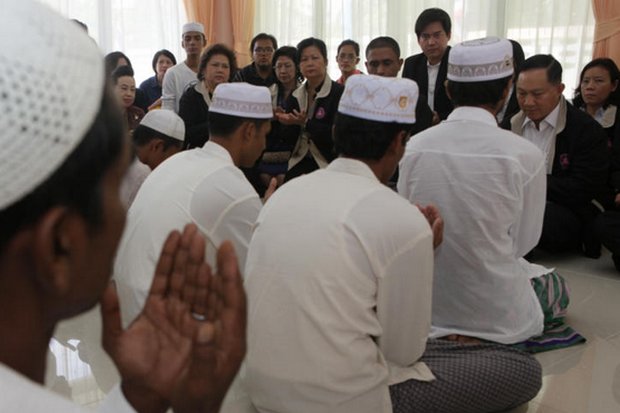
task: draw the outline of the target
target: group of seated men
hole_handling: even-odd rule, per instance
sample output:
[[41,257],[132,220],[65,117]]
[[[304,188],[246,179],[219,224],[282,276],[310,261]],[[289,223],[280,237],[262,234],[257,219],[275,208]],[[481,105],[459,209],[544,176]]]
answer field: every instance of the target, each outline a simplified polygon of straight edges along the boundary
[[[431,79],[425,89],[408,78],[395,78],[402,63],[397,44],[389,37],[375,38],[366,51],[368,74],[348,77],[334,124],[334,150],[338,157],[323,169],[289,181],[263,203],[238,167],[252,166],[263,152],[273,113],[269,89],[244,82],[219,84],[209,110],[209,141],[202,148],[181,152],[160,163],[142,185],[126,217],[118,192],[132,153],[106,85],[96,47],[67,22],[28,0],[8,7],[0,25],[0,62],[8,68],[28,60],[25,44],[47,44],[47,57],[68,75],[59,81],[49,69],[27,75],[55,78],[61,106],[65,122],[40,122],[56,129],[44,133],[5,103],[21,104],[29,93],[20,89],[5,91],[2,175],[0,288],[4,310],[0,323],[3,335],[0,381],[10,390],[0,405],[10,409],[26,401],[29,411],[79,411],[32,384],[43,380],[47,345],[57,322],[93,306],[101,296],[105,345],[121,372],[122,382],[102,405],[105,411],[218,411],[246,351],[245,291],[248,297],[246,365],[237,383],[255,410],[269,412],[491,412],[513,408],[535,397],[541,385],[540,364],[522,349],[536,349],[536,338],[563,331],[570,343],[583,339],[563,323],[568,301],[567,285],[559,274],[522,258],[542,240],[567,240],[556,233],[573,229],[561,217],[582,212],[601,189],[597,177],[607,172],[596,123],[562,98],[561,65],[551,56],[531,56],[515,74],[511,42],[495,37],[459,43],[447,53],[445,93],[452,106],[442,123],[420,132],[416,127],[420,101],[432,111],[433,122],[445,116]],[[500,129],[496,120],[514,88],[521,110],[509,121],[513,132]],[[417,35],[432,43],[451,34],[441,24]],[[428,74],[444,64],[428,49]],[[29,35],[9,41],[8,32],[26,25]],[[397,193],[386,186],[399,166]],[[42,21],[55,35],[43,43]],[[112,266],[115,284],[107,285]]]

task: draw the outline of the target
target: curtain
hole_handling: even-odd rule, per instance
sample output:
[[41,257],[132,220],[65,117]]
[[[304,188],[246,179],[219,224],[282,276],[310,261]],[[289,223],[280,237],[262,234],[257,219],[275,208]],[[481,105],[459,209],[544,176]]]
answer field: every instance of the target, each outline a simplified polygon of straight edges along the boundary
[[252,59],[249,49],[249,45],[254,34],[254,24],[255,0],[230,0],[230,11],[232,24],[233,49],[236,53],[237,61],[240,68],[250,63]]
[[506,29],[507,37],[519,41],[523,47],[526,57],[536,54],[552,54],[563,66],[563,81],[567,86],[564,93],[567,97],[572,98],[574,89],[578,83],[578,78],[582,67],[591,59],[594,28],[594,18],[590,1],[574,0],[551,1],[547,0],[521,0],[506,2]]
[[207,43],[210,44],[214,43],[216,36],[214,28],[213,19],[215,15],[214,11],[215,5],[213,0],[183,0],[187,16],[187,20],[191,22],[197,22],[202,23],[205,29],[205,34],[207,38]]
[[154,53],[163,48],[170,50],[176,57],[178,61],[184,60],[185,54],[181,46],[181,27],[187,20],[185,10],[181,1],[158,0],[40,0],[66,17],[80,20],[88,26],[89,34],[97,43],[104,54],[118,50],[124,52],[131,60],[137,84],[154,75],[151,65]]
[[266,32],[275,35],[281,45],[294,45],[303,38],[313,36],[323,39],[327,44],[330,63],[328,68],[331,78],[336,78],[340,75],[335,61],[336,49],[341,40],[350,38],[361,44],[360,69],[364,71],[364,50],[369,41],[376,36],[387,35],[394,37],[399,43],[403,58],[420,51],[414,29],[415,21],[422,10],[432,7],[443,8],[452,18],[452,33],[450,44],[455,44],[461,41],[492,35],[510,38],[519,41],[523,46],[527,57],[539,53],[552,53],[563,64],[567,95],[572,95],[571,89],[576,83],[580,68],[590,60],[594,27],[594,18],[589,0],[266,0],[256,0],[255,32]]
[[600,0],[592,0],[592,5],[596,21],[594,37],[594,48],[592,58],[607,57],[612,58],[619,67],[620,65],[620,2],[616,1]]

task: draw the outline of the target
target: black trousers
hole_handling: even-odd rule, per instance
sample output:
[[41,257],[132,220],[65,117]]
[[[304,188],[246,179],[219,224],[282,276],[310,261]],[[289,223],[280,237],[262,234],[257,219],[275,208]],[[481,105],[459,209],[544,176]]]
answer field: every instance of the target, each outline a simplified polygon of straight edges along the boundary
[[620,271],[620,210],[609,210],[611,211],[606,211],[598,216],[595,221],[595,229],[598,237],[602,243],[612,254],[612,258],[617,269]]

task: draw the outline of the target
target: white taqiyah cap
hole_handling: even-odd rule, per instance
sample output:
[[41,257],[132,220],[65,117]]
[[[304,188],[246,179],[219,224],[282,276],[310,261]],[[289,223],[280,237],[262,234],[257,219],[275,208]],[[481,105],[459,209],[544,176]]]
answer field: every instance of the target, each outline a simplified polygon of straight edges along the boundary
[[184,24],[182,28],[182,35],[183,35],[189,32],[198,32],[203,34],[204,36],[204,25],[198,22],[190,22],[185,24]]
[[511,76],[514,72],[512,46],[510,41],[496,37],[487,37],[463,42],[451,48],[449,52],[447,79],[458,82],[480,82],[494,80]]
[[164,109],[155,109],[157,110],[152,110],[147,113],[140,122],[140,125],[148,127],[169,137],[182,141],[184,141],[185,135],[185,125],[183,120],[173,111]]
[[219,113],[227,115],[245,118],[270,119],[273,117],[273,112],[270,92],[268,88],[263,86],[257,86],[242,82],[237,82],[233,83],[222,83],[217,86],[214,91],[211,105],[209,108],[209,112]]
[[353,75],[346,80],[344,92],[339,102],[338,112],[347,115],[368,120],[383,122],[392,122],[410,124],[416,122],[415,111],[419,93],[417,84],[412,80],[405,78],[394,78],[371,75]]
[[0,210],[12,205],[31,192],[53,174],[78,145],[91,126],[100,108],[104,85],[104,65],[102,55],[93,40],[75,23],[62,17],[45,6],[30,0],[15,1],[0,0],[0,127]]

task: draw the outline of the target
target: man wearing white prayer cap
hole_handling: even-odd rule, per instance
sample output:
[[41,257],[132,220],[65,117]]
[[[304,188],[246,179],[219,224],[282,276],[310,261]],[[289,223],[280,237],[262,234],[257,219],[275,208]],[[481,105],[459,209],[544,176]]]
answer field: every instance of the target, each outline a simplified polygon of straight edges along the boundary
[[[109,281],[113,259],[124,225],[125,213],[119,198],[119,185],[130,159],[129,140],[124,130],[120,111],[105,79],[103,60],[99,50],[83,30],[35,1],[0,0],[0,97],[0,337],[0,412],[88,412],[43,387],[48,346],[58,322],[92,308],[101,301],[104,345],[122,378],[99,407],[102,412],[164,412],[171,406],[175,412],[216,411],[244,355],[245,298],[232,246],[222,246],[218,265],[227,286],[223,297],[227,307],[205,322],[193,319],[191,311],[219,310],[217,304],[205,310],[206,299],[198,300],[196,284],[204,284],[209,273],[200,250],[205,244],[193,225],[185,228],[182,239],[177,230],[166,241],[146,307],[127,330],[122,330],[116,293]],[[211,354],[214,350],[225,364],[214,369]],[[31,62],[43,58],[47,65],[32,66]],[[224,334],[212,335],[216,324]],[[197,386],[194,377],[207,379]],[[33,94],[31,88],[36,88],[42,95]]]
[[194,222],[207,240],[207,262],[215,264],[214,252],[226,239],[233,242],[243,272],[247,248],[255,221],[262,206],[261,199],[238,167],[252,166],[263,152],[273,115],[269,88],[241,83],[223,83],[216,87],[208,115],[210,139],[203,147],[181,152],[162,163],[145,180],[128,212],[127,230],[121,241],[114,268],[114,275],[122,306],[123,322],[128,323],[141,308],[148,293],[157,254],[171,228],[176,228],[188,221]]
[[[446,222],[443,246],[436,253],[431,338],[467,339],[472,338],[507,344],[529,343],[549,328],[562,328],[569,345],[584,339],[562,323],[569,297],[564,280],[552,270],[526,261],[523,256],[534,248],[540,237],[545,206],[546,172],[542,152],[525,139],[499,128],[494,116],[501,109],[510,87],[513,73],[511,44],[507,39],[485,38],[461,43],[450,50],[447,90],[456,108],[443,123],[419,135],[409,145],[400,166],[398,192],[412,202],[432,203],[438,206]],[[546,348],[533,346],[534,351]]]
[[152,110],[146,114],[132,134],[132,138],[136,156],[129,169],[121,186],[121,200],[128,210],[142,184],[151,171],[166,159],[182,150],[182,146],[184,141],[185,125],[182,119],[173,111],[165,110]]
[[[247,256],[245,284],[249,302],[248,354],[243,384],[258,411],[307,413],[314,412],[351,413],[492,411],[470,409],[465,401],[491,400],[490,407],[504,407],[494,396],[496,381],[513,369],[536,377],[532,398],[540,383],[540,366],[525,353],[482,345],[475,351],[451,342],[426,344],[430,324],[433,269],[433,247],[440,243],[443,222],[435,210],[416,207],[386,186],[404,152],[414,124],[418,90],[416,83],[408,79],[355,75],[347,80],[335,123],[335,148],[339,155],[328,167],[293,180],[281,187],[265,205],[259,216]],[[487,367],[476,365],[485,358],[491,361]],[[511,402],[523,400],[510,397]]]
[[165,74],[162,83],[162,109],[166,109],[171,110],[177,113],[179,109],[179,101],[188,84],[197,81],[197,76],[201,53],[206,45],[206,39],[204,27],[201,23],[195,22],[191,22],[183,25],[182,32],[182,47],[186,52],[187,56],[185,60],[168,69]]

